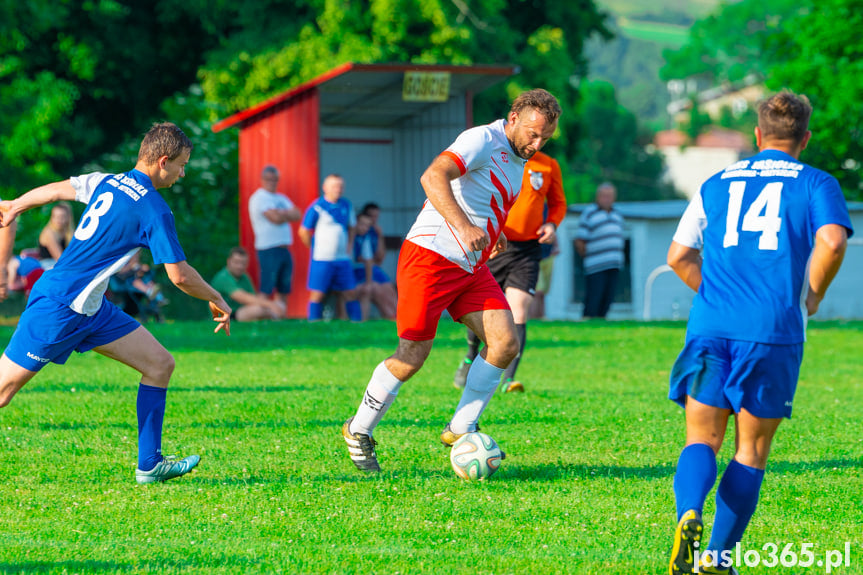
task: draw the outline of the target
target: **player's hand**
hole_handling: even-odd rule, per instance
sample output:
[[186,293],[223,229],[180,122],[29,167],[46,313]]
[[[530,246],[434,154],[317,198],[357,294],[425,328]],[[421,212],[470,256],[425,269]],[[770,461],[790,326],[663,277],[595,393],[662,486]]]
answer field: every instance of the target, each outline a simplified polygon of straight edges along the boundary
[[808,316],[814,315],[818,311],[822,297],[817,294],[810,289],[809,289],[807,294],[806,301],[806,305]]
[[219,323],[213,332],[217,334],[220,330],[224,330],[226,335],[230,336],[230,318],[232,310],[223,299],[218,302],[208,302],[211,313],[214,321]]
[[487,232],[478,226],[470,225],[466,228],[458,232],[462,240],[471,251],[482,251],[490,244],[490,238]]
[[0,219],[0,227],[7,227],[13,223],[18,215],[18,211],[14,209],[14,201],[0,201],[0,215],[3,219]]
[[501,232],[494,248],[490,254],[489,259],[490,259],[505,251],[508,246],[508,241],[504,233]]
[[556,229],[554,223],[547,222],[540,227],[537,231],[539,243],[544,244],[551,244],[554,242],[556,235]]

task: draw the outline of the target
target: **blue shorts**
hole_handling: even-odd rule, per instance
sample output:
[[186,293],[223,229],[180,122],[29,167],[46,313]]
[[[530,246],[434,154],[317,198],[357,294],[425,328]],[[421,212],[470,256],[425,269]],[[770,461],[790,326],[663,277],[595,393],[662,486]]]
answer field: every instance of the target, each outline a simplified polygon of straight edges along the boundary
[[324,261],[311,260],[308,281],[308,290],[323,292],[336,291],[346,291],[353,290],[356,286],[353,271],[353,265],[350,260]]
[[687,394],[702,403],[719,408],[730,409],[737,413],[743,408],[755,416],[762,418],[790,418],[803,354],[803,343],[781,345],[687,335],[685,345],[671,371],[669,398],[684,407]]
[[265,294],[270,295],[275,291],[281,294],[289,294],[291,290],[293,263],[290,251],[284,247],[276,247],[257,251],[258,260],[260,271],[260,291]]
[[[372,269],[372,279],[374,283],[383,284],[391,283],[391,279],[389,277],[380,266],[374,265]],[[366,271],[364,265],[354,264],[354,278],[357,285],[365,283],[366,279]]]
[[38,371],[49,362],[64,364],[73,350],[83,353],[96,347],[110,343],[130,333],[139,327],[140,323],[103,297],[101,307],[95,315],[89,316],[77,313],[65,305],[38,294],[33,294],[19,320],[18,325],[5,351],[5,355],[16,364],[30,371]]

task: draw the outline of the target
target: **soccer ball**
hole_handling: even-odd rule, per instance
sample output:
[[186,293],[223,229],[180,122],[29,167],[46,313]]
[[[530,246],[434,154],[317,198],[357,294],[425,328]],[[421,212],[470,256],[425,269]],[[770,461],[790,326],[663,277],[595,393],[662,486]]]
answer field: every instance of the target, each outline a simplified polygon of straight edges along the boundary
[[489,435],[479,432],[472,432],[464,435],[455,442],[450,453],[450,461],[453,469],[458,476],[466,480],[485,480],[496,472],[503,457],[503,453],[495,441]]

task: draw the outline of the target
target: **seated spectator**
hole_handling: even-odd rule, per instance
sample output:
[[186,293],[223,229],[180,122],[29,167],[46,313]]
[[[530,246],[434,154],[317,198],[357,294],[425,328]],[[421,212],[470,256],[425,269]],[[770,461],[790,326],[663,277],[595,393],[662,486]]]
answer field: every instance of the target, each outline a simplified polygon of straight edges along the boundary
[[396,313],[397,295],[394,284],[386,273],[376,262],[379,258],[375,257],[383,245],[381,237],[373,228],[373,217],[364,211],[357,217],[356,232],[354,239],[354,274],[357,286],[357,291],[361,306],[364,319],[368,319],[370,303],[374,303],[383,318],[388,319],[394,319]]
[[157,323],[165,320],[160,308],[169,303],[162,293],[160,285],[155,282],[153,270],[149,265],[140,263],[140,254],[136,252],[132,257],[109,281],[110,296],[111,301],[126,313],[135,317],[139,316],[145,320],[153,318]]
[[277,320],[285,317],[285,303],[281,300],[271,300],[265,295],[257,292],[247,272],[249,257],[247,251],[241,247],[235,247],[230,250],[225,267],[214,276],[211,285],[220,292],[232,309],[231,319],[241,322],[264,320]]
[[42,230],[39,237],[39,259],[44,270],[51,269],[70,242],[74,232],[73,218],[71,206],[66,202],[58,202],[52,208],[49,222]]
[[385,236],[379,224],[380,210],[379,205],[373,202],[369,202],[364,205],[361,212],[371,217],[372,222],[369,232],[375,239],[375,263],[379,265],[382,264],[386,256]]
[[10,257],[7,267],[7,279],[9,291],[22,291],[28,296],[36,280],[41,276],[44,271],[38,258],[38,251],[34,249],[26,249],[21,251],[20,255]]

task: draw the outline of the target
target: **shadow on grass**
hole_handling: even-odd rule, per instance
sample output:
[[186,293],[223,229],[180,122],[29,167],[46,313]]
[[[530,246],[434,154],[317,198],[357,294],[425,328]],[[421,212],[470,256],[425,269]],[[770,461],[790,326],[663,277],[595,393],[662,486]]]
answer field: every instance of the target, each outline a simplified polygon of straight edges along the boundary
[[798,474],[816,471],[831,470],[839,470],[851,468],[857,468],[863,465],[863,460],[859,459],[830,459],[821,461],[806,461],[792,462],[782,461],[772,462],[768,461],[766,473],[775,474]]

